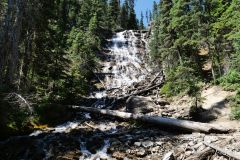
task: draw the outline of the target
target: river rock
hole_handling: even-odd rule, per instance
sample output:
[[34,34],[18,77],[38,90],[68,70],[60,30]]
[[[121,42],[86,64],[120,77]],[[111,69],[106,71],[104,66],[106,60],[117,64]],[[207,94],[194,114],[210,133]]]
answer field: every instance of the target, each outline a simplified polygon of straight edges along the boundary
[[143,142],[142,143],[143,147],[148,148],[153,146],[155,144],[151,141],[145,141]]
[[164,155],[163,160],[174,160],[173,152],[172,151],[168,152],[168,153]]
[[104,139],[101,137],[96,137],[98,136],[94,137],[93,137],[89,139],[88,140],[86,143],[86,147],[90,152],[95,154],[97,151],[98,150],[104,145]]
[[146,151],[142,148],[141,148],[137,151],[136,155],[139,157],[143,157],[146,156]]
[[138,147],[142,146],[141,145],[141,142],[135,142],[134,145]]
[[117,152],[119,151],[115,152],[112,154],[113,159],[114,158],[119,159],[124,159],[126,157],[125,153],[121,152]]
[[150,97],[137,96],[133,96],[129,98],[128,99],[126,103],[126,110],[127,112],[136,114],[141,113],[145,114],[146,113],[152,112],[153,110],[156,106],[155,104]]

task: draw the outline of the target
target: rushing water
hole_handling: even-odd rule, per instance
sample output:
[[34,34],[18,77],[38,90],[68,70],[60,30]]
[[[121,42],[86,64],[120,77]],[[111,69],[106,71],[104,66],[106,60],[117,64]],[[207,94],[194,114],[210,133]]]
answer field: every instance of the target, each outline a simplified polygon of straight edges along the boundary
[[[109,90],[111,94],[120,91],[120,95],[126,94],[126,89],[136,82],[139,82],[145,79],[147,75],[152,71],[148,66],[145,59],[146,59],[145,45],[146,45],[145,35],[131,30],[129,31],[125,31],[117,33],[113,37],[110,41],[108,47],[110,51],[107,55],[107,60],[102,63],[103,67],[102,72],[105,76],[103,83],[105,90],[103,91],[98,91],[93,93],[93,97],[101,99],[109,95]],[[104,103],[98,103],[94,106],[100,108],[104,106]]]
[[[103,67],[102,72],[105,76],[103,83],[105,88],[105,91],[98,91],[93,93],[93,97],[98,98],[99,102],[93,107],[101,108],[105,106],[103,102],[105,97],[109,96],[107,91],[112,91],[120,89],[122,94],[126,94],[126,89],[133,84],[140,81],[144,80],[151,71],[150,67],[147,64],[145,59],[146,57],[146,51],[145,49],[146,45],[145,34],[139,33],[129,30],[130,31],[125,31],[117,33],[113,37],[110,41],[108,47],[110,51],[107,56],[107,60],[102,63]],[[93,159],[97,157],[96,156],[104,158],[107,156],[106,152],[109,145],[109,141],[105,140],[105,144],[103,148],[98,152],[94,155],[91,155],[89,159]],[[85,155],[89,155],[89,151],[82,145],[82,150],[84,151]],[[113,129],[113,132],[116,132],[116,129]]]
[[[93,106],[101,108],[105,105],[103,101],[105,97],[109,96],[110,92],[112,94],[120,90],[122,94],[126,94],[126,89],[135,83],[144,80],[151,70],[149,68],[146,64],[145,59],[146,54],[145,50],[145,46],[146,42],[144,38],[145,35],[139,32],[129,31],[117,32],[109,42],[108,49],[110,52],[106,54],[107,59],[102,63],[102,73],[104,77],[101,83],[104,85],[104,91],[97,91],[92,93],[92,97],[99,99],[99,103],[97,103]],[[52,143],[64,139],[60,137],[71,132],[74,128],[80,130],[85,127],[77,120],[73,122],[67,122],[54,128],[50,128],[46,131],[41,131],[43,130],[36,131],[28,136],[27,139],[37,139],[37,143],[41,144],[42,149],[45,155],[45,159],[49,159],[54,156]],[[80,136],[81,137],[75,136],[73,140],[78,140],[79,144],[79,148],[82,154],[79,158],[80,159],[108,159],[107,150],[110,145],[108,138],[103,140],[103,145],[97,152],[93,154],[87,149],[86,144],[89,143],[87,138]],[[112,123],[107,124],[100,122],[96,127],[100,130],[107,133],[113,133],[117,132],[116,124]],[[86,120],[91,120],[91,115],[87,113],[82,113]],[[22,159],[27,159],[30,155],[26,152]],[[59,142],[60,144],[65,142]]]

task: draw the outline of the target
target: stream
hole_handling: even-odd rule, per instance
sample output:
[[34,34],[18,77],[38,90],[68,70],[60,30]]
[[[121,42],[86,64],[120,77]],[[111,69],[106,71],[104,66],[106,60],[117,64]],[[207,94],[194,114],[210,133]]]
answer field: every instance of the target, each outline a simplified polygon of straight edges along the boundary
[[[74,121],[65,123],[55,127],[36,131],[27,136],[14,137],[0,143],[1,155],[0,159],[22,159],[26,160],[31,159],[75,159],[86,160],[105,159],[109,159],[112,157],[108,154],[108,150],[112,142],[107,135],[115,135],[127,125],[107,120],[96,120],[97,122],[92,126],[90,121],[95,121],[96,117],[92,117],[89,113],[79,113],[80,116],[76,117]],[[106,56],[106,60],[100,62],[102,66],[102,73],[104,76],[101,82],[105,90],[91,92],[91,97],[99,99],[96,103],[93,104],[93,107],[101,108],[105,107],[105,98],[113,94],[117,94],[122,95],[127,94],[127,89],[136,83],[144,80],[151,71],[151,68],[147,66],[146,60],[146,33],[142,33],[138,31],[129,30],[121,32],[115,34],[112,39],[108,40],[108,49],[109,51]]]
[[[226,151],[232,151],[240,158],[240,136],[239,132],[227,134],[210,134],[181,132],[173,127],[165,128],[161,126],[139,123],[135,121],[124,121],[116,118],[81,112],[76,112],[76,116],[73,120],[54,127],[49,127],[35,131],[29,135],[13,137],[4,141],[0,141],[0,160],[131,160],[147,160],[151,159],[155,160],[186,159],[190,158],[191,160],[200,159],[201,155],[205,155],[205,159],[224,160],[231,159],[227,156],[212,149],[212,154],[208,155],[209,147],[204,143],[206,142]],[[104,108],[113,107],[109,103],[108,98],[128,95],[129,90],[144,86],[146,82],[151,82],[153,77],[156,77],[151,69],[147,64],[148,59],[146,41],[146,33],[130,30],[117,33],[110,39],[106,50],[109,52],[104,52],[105,60],[100,62],[101,70],[95,71],[100,75],[98,79],[101,86],[98,90],[92,92],[89,98],[97,101],[91,107]],[[150,114],[151,116],[158,115],[181,119],[188,118],[191,107],[177,108],[172,104],[168,104],[163,101],[154,101],[162,103],[153,107],[156,110],[145,114]],[[156,100],[161,100],[156,93],[157,92],[153,91],[144,97],[138,96],[142,98],[152,98]],[[121,105],[120,111],[129,111],[127,105]],[[162,76],[160,75],[157,80],[161,80]],[[139,104],[136,109],[140,109]],[[187,103],[186,99],[182,99]]]

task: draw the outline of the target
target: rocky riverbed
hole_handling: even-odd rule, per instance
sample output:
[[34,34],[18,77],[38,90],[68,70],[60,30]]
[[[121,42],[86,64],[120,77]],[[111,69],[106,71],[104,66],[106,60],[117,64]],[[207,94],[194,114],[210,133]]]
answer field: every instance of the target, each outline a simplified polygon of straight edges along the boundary
[[[104,160],[108,159],[113,160],[143,159],[184,160],[211,159],[216,160],[239,159],[240,155],[240,127],[238,122],[234,122],[229,119],[229,108],[225,103],[219,107],[232,93],[227,93],[218,88],[213,88],[203,90],[203,95],[206,99],[202,109],[198,110],[199,116],[215,115],[211,122],[207,117],[208,123],[217,123],[220,118],[230,126],[234,126],[236,130],[234,133],[226,134],[212,134],[192,133],[181,131],[171,127],[165,128],[156,125],[144,124],[133,121],[127,122],[119,119],[81,112],[74,113],[75,119],[58,126],[45,128],[34,132],[29,135],[14,137],[0,142],[0,159],[3,160],[50,160]],[[106,59],[102,63],[102,72],[99,77],[98,91],[94,91],[91,96],[86,98],[90,102],[91,107],[117,109],[121,111],[166,117],[182,119],[192,119],[191,115],[192,109],[192,98],[185,96],[169,99],[159,94],[159,88],[164,78],[162,74],[153,72],[147,64],[146,51],[146,34],[139,31],[125,31],[116,34],[109,42],[108,53],[105,54]],[[129,100],[124,99],[117,103],[118,107],[114,108],[115,100],[120,97],[125,97]],[[209,100],[217,96],[216,101]],[[143,90],[154,87],[153,89],[145,91]],[[138,91],[144,91],[137,95]],[[89,103],[85,100],[84,104]]]
[[171,128],[166,129],[144,124],[138,124],[134,122],[130,123],[126,122],[105,117],[101,117],[87,114],[86,118],[81,118],[75,121],[53,128],[49,128],[41,131],[37,131],[29,136],[16,137],[0,143],[0,159],[10,160],[15,159],[57,159],[61,160],[78,159],[120,159],[124,160],[131,159],[165,159],[179,159],[196,158],[200,153],[209,152],[209,155],[203,158],[210,157],[216,160],[227,160],[229,156],[224,155],[224,153],[218,152],[209,148],[208,144],[216,146],[230,152],[234,152],[234,154],[239,155],[240,151],[240,133],[234,133],[226,135],[220,134],[222,135],[213,134],[207,135],[199,133],[188,133],[180,132]]

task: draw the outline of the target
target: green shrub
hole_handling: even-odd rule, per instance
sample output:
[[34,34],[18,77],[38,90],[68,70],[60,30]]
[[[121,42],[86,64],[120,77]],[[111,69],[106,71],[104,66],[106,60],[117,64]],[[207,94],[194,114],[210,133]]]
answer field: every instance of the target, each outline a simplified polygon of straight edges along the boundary
[[230,70],[226,75],[218,79],[218,81],[222,87],[223,86],[226,89],[235,91],[238,88],[240,88],[240,72],[239,72],[236,70]]
[[172,83],[168,82],[164,84],[160,91],[160,93],[165,95],[169,97],[174,95],[172,93],[171,90],[172,92],[171,84]]
[[193,69],[186,67],[182,66],[178,66],[175,70],[170,71],[167,76],[167,80],[165,84],[161,89],[160,93],[170,97],[171,96],[175,96],[181,94],[187,94],[190,96],[196,97],[199,93],[200,89],[199,83],[199,79],[195,76],[194,71]]
[[2,96],[1,94],[0,99],[0,125],[1,131],[0,138],[5,138],[9,136],[16,135],[23,133],[28,132],[31,130],[31,121],[33,120],[32,116],[33,117],[30,113],[27,107],[21,106],[13,99],[6,99],[6,96]]
[[240,119],[240,107],[239,106],[237,107],[233,107],[232,111],[232,115],[233,119]]
[[239,90],[236,95],[237,96],[232,97],[229,99],[230,105],[232,108],[232,118],[235,119],[240,119],[240,90]]

